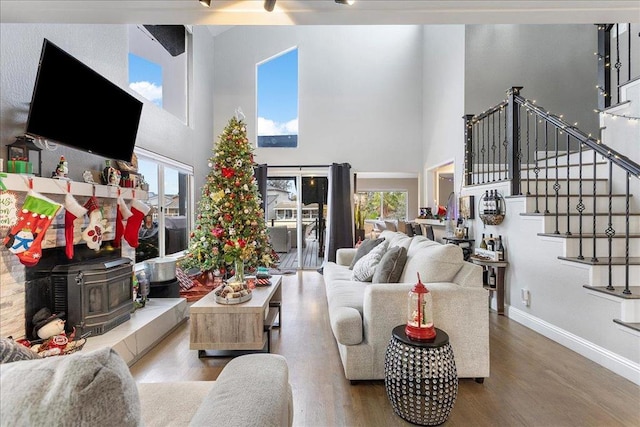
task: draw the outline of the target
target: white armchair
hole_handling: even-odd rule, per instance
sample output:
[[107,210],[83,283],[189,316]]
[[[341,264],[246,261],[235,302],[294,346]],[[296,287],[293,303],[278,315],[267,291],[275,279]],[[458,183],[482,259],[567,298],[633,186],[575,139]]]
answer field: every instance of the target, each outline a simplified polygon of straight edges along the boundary
[[292,238],[290,230],[285,226],[275,226],[271,227],[266,227],[269,234],[271,243],[274,250],[279,253],[288,253],[292,246]]

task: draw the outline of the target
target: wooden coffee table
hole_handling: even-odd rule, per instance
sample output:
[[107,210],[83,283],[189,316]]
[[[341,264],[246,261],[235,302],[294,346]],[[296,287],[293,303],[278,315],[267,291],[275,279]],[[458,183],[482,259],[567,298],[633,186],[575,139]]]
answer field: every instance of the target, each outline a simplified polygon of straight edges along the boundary
[[251,300],[239,304],[229,305],[217,303],[213,291],[190,306],[190,349],[198,351],[199,357],[210,356],[227,356],[249,351],[265,351],[270,352],[270,338],[271,328],[279,326],[280,322],[281,286],[282,276],[275,275],[270,278],[272,285],[253,288]]

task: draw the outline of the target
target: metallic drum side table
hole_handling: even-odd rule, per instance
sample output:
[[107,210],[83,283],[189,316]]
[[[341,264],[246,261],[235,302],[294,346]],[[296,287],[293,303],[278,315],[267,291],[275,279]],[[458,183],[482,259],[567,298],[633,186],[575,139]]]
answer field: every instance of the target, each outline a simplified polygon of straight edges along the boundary
[[458,381],[453,352],[449,342],[449,336],[443,331],[436,328],[436,337],[432,342],[410,340],[405,333],[405,325],[400,325],[393,328],[392,336],[385,354],[385,382],[386,392],[396,414],[402,418],[414,424],[434,426],[444,423],[447,419],[456,400],[458,388]]

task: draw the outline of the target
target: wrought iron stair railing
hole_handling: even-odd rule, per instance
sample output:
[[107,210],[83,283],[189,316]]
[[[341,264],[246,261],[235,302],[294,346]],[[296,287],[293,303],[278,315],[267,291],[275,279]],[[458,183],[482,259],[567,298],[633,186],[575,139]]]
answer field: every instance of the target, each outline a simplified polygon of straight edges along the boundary
[[[612,266],[619,264],[625,265],[623,294],[631,295],[629,264],[640,264],[640,254],[630,255],[631,241],[637,242],[640,225],[640,213],[631,211],[630,201],[632,180],[640,180],[640,165],[628,157],[586,134],[560,117],[548,112],[542,107],[520,95],[521,87],[512,87],[507,93],[506,100],[478,115],[465,115],[465,186],[471,186],[510,180],[511,195],[524,195],[535,198],[534,213],[553,217],[555,222],[554,235],[571,236],[578,239],[577,261],[585,261],[585,253],[590,252],[589,264],[608,265],[608,283],[605,289],[614,291]],[[625,242],[622,249],[612,243],[621,239]],[[632,217],[637,217],[632,231],[630,226]],[[624,182],[623,188],[614,187],[614,183]],[[601,248],[603,238],[606,242],[605,252]],[[623,207],[614,207],[614,199],[617,205],[624,203]],[[635,251],[640,244],[634,244]],[[632,141],[629,146],[638,144]]]

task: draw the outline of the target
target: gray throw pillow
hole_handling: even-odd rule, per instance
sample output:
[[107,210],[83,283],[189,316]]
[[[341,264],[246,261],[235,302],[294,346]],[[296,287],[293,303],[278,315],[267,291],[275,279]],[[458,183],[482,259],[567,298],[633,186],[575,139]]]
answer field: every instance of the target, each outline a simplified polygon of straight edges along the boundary
[[7,363],[24,360],[41,359],[40,355],[21,344],[16,342],[13,339],[5,338],[0,339],[0,363]]
[[387,248],[387,242],[382,242],[374,248],[367,254],[358,260],[358,262],[353,267],[351,280],[363,282],[371,282],[377,266],[381,259]]
[[372,279],[372,283],[398,283],[403,271],[407,258],[407,249],[401,246],[397,246],[388,250],[382,257],[376,268]]
[[22,361],[0,365],[0,417],[3,425],[16,425],[103,426],[136,427],[141,425],[140,410],[140,403],[136,384],[125,361],[112,348],[105,347],[91,352],[82,351],[68,355],[48,357],[37,360]]
[[377,238],[375,239],[365,239],[357,249],[356,253],[349,267],[350,270],[352,270],[357,261],[361,258],[367,254],[374,248],[384,240],[384,238]]

